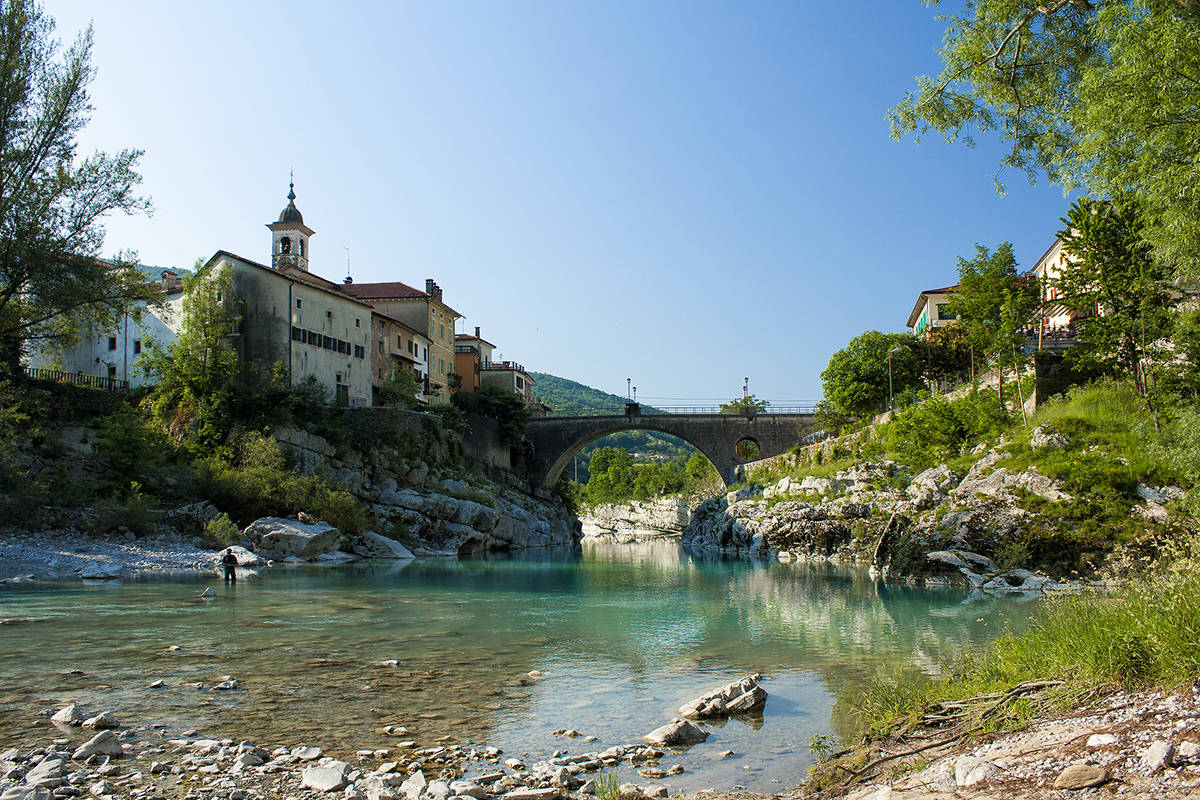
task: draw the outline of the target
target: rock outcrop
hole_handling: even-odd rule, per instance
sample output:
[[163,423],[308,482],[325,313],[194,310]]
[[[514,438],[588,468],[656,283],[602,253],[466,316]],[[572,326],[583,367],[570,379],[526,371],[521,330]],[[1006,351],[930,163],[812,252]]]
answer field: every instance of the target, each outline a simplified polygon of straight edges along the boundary
[[323,554],[337,550],[343,539],[342,533],[328,523],[319,521],[312,524],[276,517],[263,517],[251,523],[243,533],[250,542],[255,553],[266,558],[283,560],[289,557],[307,561],[312,560]]
[[692,508],[684,499],[677,497],[665,497],[650,501],[636,501],[626,504],[603,504],[589,509],[581,518],[583,539],[624,543],[666,538],[678,538],[691,520]]

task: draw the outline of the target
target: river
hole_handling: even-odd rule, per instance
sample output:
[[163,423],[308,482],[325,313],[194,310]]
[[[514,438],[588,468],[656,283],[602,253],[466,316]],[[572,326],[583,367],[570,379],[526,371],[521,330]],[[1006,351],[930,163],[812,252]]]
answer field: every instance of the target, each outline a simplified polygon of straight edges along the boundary
[[[337,756],[396,744],[378,729],[403,724],[422,747],[444,736],[540,758],[560,749],[581,752],[632,742],[670,719],[683,702],[741,675],[760,671],[770,696],[762,717],[713,725],[709,741],[663,759],[663,767],[681,764],[685,773],[662,781],[674,790],[741,787],[768,792],[795,785],[807,770],[811,737],[845,728],[834,704],[839,694],[879,669],[915,669],[935,675],[941,665],[1024,622],[1030,604],[948,589],[921,589],[875,583],[862,569],[707,558],[689,554],[673,541],[632,545],[585,544],[582,557],[541,556],[273,569],[227,588],[208,575],[159,576],[118,582],[4,588],[0,595],[0,690],[0,748],[45,740],[45,728],[30,727],[39,712],[75,701],[94,713],[107,709],[127,724],[252,740],[263,746],[314,744]],[[592,744],[551,735],[563,727],[597,737]],[[237,691],[210,691],[227,674],[241,682]],[[212,601],[196,597],[207,584],[217,591]]]

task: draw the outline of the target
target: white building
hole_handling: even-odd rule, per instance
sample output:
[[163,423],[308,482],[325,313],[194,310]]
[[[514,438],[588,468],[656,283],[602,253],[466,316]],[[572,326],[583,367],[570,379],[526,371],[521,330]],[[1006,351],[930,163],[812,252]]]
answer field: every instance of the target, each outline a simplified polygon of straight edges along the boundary
[[136,388],[150,382],[140,362],[153,344],[164,347],[175,340],[182,322],[183,287],[179,272],[171,269],[142,266],[149,277],[160,282],[164,293],[162,309],[149,309],[140,303],[140,320],[126,314],[114,329],[87,332],[74,346],[62,349],[39,348],[31,351],[27,361],[31,370],[45,370],[112,380],[118,384]]

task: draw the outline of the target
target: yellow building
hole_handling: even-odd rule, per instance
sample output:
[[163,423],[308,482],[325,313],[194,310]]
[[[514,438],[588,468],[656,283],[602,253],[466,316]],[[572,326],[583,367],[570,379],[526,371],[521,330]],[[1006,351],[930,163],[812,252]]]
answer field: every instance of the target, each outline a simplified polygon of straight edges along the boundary
[[427,279],[425,292],[400,282],[362,283],[346,284],[342,289],[357,299],[372,306],[379,312],[410,327],[428,340],[426,387],[426,397],[433,402],[447,402],[451,393],[456,390],[459,382],[455,367],[454,334],[456,320],[461,316],[443,302],[442,289],[431,279]]

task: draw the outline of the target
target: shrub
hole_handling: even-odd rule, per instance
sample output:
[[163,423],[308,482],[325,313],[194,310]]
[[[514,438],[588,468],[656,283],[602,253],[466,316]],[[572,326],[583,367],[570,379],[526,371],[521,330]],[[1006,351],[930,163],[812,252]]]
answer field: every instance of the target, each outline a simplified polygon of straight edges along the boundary
[[89,521],[89,531],[94,535],[103,535],[110,534],[123,527],[139,537],[148,535],[154,532],[154,525],[157,515],[153,512],[151,499],[141,491],[141,486],[136,481],[129,483],[125,489],[115,492],[109,497],[98,502],[95,506],[96,516]]
[[223,513],[205,523],[202,533],[202,538],[216,549],[221,549],[233,544],[241,539],[241,531],[227,514]]
[[288,516],[304,511],[328,522],[348,534],[361,533],[367,526],[368,514],[365,506],[347,491],[316,475],[300,475],[288,469],[280,446],[267,435],[259,432],[250,432],[241,435],[236,443],[236,457],[230,460],[218,455],[202,459],[197,463],[196,474],[201,493],[219,507],[227,510],[233,520],[244,525],[262,516]]

